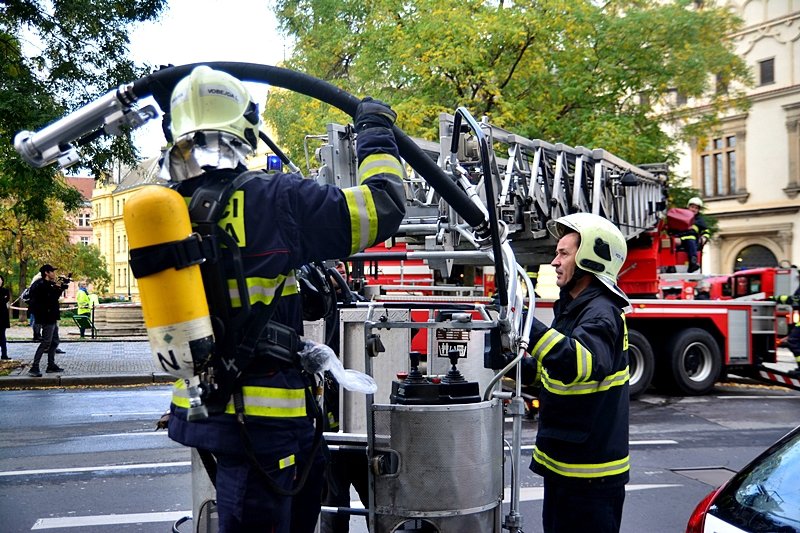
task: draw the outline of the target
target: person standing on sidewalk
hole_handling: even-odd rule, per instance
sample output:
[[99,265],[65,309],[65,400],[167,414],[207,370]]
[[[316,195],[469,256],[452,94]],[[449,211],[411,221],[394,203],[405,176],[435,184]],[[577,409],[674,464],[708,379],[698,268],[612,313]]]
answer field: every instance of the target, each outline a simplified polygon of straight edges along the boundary
[[[92,298],[88,292],[87,284],[84,280],[79,283],[79,289],[76,295],[77,305],[77,314],[80,316],[87,316],[91,321],[92,317],[93,305]],[[79,329],[80,337],[84,338],[86,329],[85,322],[79,322]]]
[[54,359],[59,340],[58,331],[58,322],[60,318],[59,298],[68,287],[68,282],[58,279],[55,273],[56,268],[49,264],[45,264],[39,269],[43,277],[30,287],[30,307],[36,318],[37,322],[42,325],[42,339],[37,349],[28,374],[34,377],[42,377],[39,364],[43,354],[47,352],[48,361],[46,372],[63,372],[63,369],[57,366]]
[[30,304],[30,290],[36,281],[40,280],[42,276],[40,272],[37,272],[21,295],[21,299],[28,305],[28,311],[29,323],[32,329],[32,341],[41,342],[41,325],[36,322],[36,319]]
[[9,305],[10,299],[10,291],[4,284],[4,277],[0,274],[0,350],[1,354],[0,359],[6,360],[9,359],[7,351],[6,329],[10,327]]

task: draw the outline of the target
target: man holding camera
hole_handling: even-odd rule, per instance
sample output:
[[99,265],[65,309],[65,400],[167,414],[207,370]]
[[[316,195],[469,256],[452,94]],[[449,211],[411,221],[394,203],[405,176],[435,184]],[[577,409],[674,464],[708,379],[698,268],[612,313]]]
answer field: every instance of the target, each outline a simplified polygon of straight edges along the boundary
[[45,264],[39,269],[42,277],[33,284],[30,289],[30,300],[29,307],[36,318],[37,323],[42,325],[42,338],[35,354],[33,362],[28,373],[31,377],[42,377],[39,364],[43,354],[47,351],[48,363],[46,369],[47,373],[63,372],[63,369],[57,366],[54,360],[57,347],[59,343],[58,324],[60,317],[60,311],[59,300],[62,294],[68,287],[70,280],[66,278],[60,278],[55,275],[56,268],[49,264]]

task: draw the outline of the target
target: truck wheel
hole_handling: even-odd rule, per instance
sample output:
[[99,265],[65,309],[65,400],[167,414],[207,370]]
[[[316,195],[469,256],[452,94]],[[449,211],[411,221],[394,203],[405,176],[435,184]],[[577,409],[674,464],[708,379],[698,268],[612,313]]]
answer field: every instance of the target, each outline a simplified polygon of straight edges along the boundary
[[635,330],[629,330],[628,337],[628,354],[630,375],[629,388],[629,393],[631,398],[637,397],[645,391],[649,386],[653,378],[655,362],[652,348],[649,342],[642,334]]
[[720,351],[717,343],[713,336],[705,330],[698,328],[689,328],[675,335],[668,343],[666,352],[669,356],[670,362],[668,370],[674,388],[681,393],[689,395],[702,395],[711,391],[720,374],[722,364]]

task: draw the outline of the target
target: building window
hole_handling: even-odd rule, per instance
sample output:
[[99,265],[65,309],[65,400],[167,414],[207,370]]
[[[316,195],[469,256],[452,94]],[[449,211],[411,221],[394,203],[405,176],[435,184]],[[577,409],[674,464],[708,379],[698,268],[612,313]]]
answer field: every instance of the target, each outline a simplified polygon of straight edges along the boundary
[[736,135],[728,135],[727,136],[710,139],[704,150],[700,153],[703,194],[707,197],[723,196],[734,194],[737,190],[736,159]]
[[774,58],[771,58],[758,62],[759,70],[759,85],[762,86],[772,84],[775,82],[775,73],[774,69],[775,65],[774,62],[775,62]]
[[[746,269],[764,267],[775,267],[779,266],[776,256],[766,247],[759,245],[750,245],[741,250],[736,258],[733,270],[736,271]],[[760,288],[749,293],[759,292]]]
[[121,250],[121,236],[117,234],[116,251],[118,254]]
[[90,237],[86,236],[81,236],[80,239],[80,243],[85,246],[88,246],[90,243]]
[[89,227],[90,225],[90,213],[86,212],[84,212],[79,214],[78,219],[78,226],[81,227]]

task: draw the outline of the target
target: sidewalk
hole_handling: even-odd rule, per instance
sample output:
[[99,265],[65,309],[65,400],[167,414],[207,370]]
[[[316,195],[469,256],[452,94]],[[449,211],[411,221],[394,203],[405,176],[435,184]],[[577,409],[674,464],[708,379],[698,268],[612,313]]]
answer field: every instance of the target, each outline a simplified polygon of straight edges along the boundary
[[0,389],[15,388],[27,388],[40,386],[127,385],[165,384],[174,382],[175,378],[156,369],[152,359],[146,337],[99,337],[91,340],[87,331],[87,337],[80,339],[77,326],[59,327],[61,342],[59,346],[65,353],[56,355],[55,360],[57,365],[63,368],[64,372],[53,374],[44,373],[47,362],[45,354],[40,365],[43,374],[41,378],[30,377],[27,373],[39,343],[32,340],[32,330],[28,327],[13,327],[7,330],[9,358],[22,364],[5,376],[0,376]]

